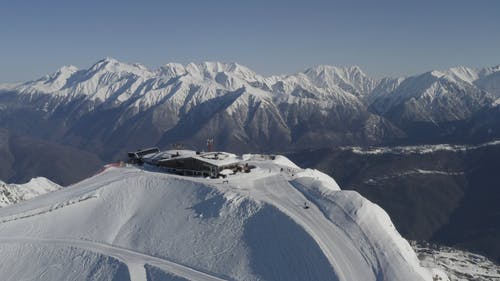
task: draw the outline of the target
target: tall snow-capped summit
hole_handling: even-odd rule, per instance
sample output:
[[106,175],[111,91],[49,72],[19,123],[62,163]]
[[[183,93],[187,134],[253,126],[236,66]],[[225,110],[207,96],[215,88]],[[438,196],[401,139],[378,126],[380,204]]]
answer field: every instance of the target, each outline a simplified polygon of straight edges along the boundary
[[109,100],[122,102],[130,97],[131,92],[143,82],[155,74],[140,64],[132,64],[124,63],[112,58],[106,58],[99,61],[87,69],[78,70],[76,67],[64,67],[53,74],[34,81],[24,83],[13,88],[21,94],[34,95],[51,95],[59,98],[63,101],[68,102],[76,98],[85,97],[93,101],[105,101]]
[[[55,281],[84,276],[93,280],[148,280],[157,278],[191,280],[347,280],[399,280],[418,281],[431,280],[436,274],[445,280],[446,276],[439,271],[421,267],[415,254],[406,240],[399,235],[385,212],[379,207],[353,191],[342,191],[332,178],[316,170],[301,169],[285,157],[277,156],[220,154],[227,157],[222,160],[210,160],[211,163],[240,161],[256,167],[248,173],[229,174],[226,180],[183,176],[164,173],[147,166],[142,169],[133,166],[108,168],[99,174],[74,185],[35,199],[0,209],[0,222],[1,276],[13,276],[14,280],[30,279]],[[48,263],[62,265],[55,268],[45,267]]]
[[160,67],[158,71],[160,75],[165,76],[170,78],[173,77],[178,77],[186,74],[186,70],[183,64],[177,63],[168,63]]
[[497,66],[485,68],[479,71],[479,79],[475,81],[475,84],[479,86],[495,96],[500,99],[500,65],[497,65]]
[[480,71],[479,69],[462,66],[458,66],[442,71],[431,71],[430,73],[436,77],[441,78],[441,77],[445,77],[453,81],[458,82],[465,82],[471,84],[473,84],[480,77],[479,75]]
[[97,62],[92,66],[88,70],[89,73],[108,72],[123,73],[127,73],[134,74],[138,76],[145,76],[152,75],[148,68],[141,64],[137,63],[130,64],[121,62],[111,57],[107,57]]
[[52,74],[44,76],[37,80],[24,83],[18,86],[14,88],[23,92],[36,92],[49,93],[57,91],[63,88],[68,82],[74,74],[78,72],[78,68],[74,66],[70,65],[71,66],[64,66],[62,67]]
[[468,118],[473,114],[482,108],[491,104],[492,98],[487,92],[479,88],[473,84],[477,72],[467,68],[454,68],[445,72],[441,71],[432,71],[416,76],[410,77],[401,82],[392,92],[388,92],[374,100],[371,106],[379,113],[388,116],[397,121],[426,122],[435,123],[462,120]]
[[325,88],[330,88],[337,86],[348,92],[352,93],[358,96],[368,95],[374,88],[377,84],[377,81],[366,76],[358,66],[352,66],[338,67],[326,65],[321,65],[305,70],[304,74],[310,78],[317,86]]

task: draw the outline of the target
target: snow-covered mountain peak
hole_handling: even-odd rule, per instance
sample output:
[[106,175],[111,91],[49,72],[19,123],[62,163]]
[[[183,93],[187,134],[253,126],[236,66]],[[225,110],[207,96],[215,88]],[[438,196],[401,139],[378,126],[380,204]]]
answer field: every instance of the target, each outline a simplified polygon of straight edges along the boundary
[[303,72],[316,86],[324,88],[340,87],[344,90],[357,96],[363,96],[369,94],[375,87],[377,83],[374,79],[368,78],[358,66],[349,66],[339,67],[327,65],[320,65],[306,70]]
[[183,75],[186,74],[186,69],[183,64],[177,63],[168,63],[162,66],[161,66],[159,70],[159,74],[167,77],[168,78],[178,77]]
[[170,73],[179,73],[186,72],[192,76],[207,80],[212,80],[216,78],[218,74],[223,73],[248,82],[254,81],[258,79],[261,80],[260,76],[253,71],[247,67],[236,63],[232,63],[214,62],[207,61],[198,64],[196,63],[188,63],[185,67],[180,64],[173,64],[168,67]]
[[22,184],[7,184],[1,181],[0,182],[0,208],[8,205],[14,204],[18,202],[31,199],[43,194],[57,190],[62,187],[46,178],[42,177],[32,178],[29,182]]
[[427,73],[427,74],[436,78],[440,78],[445,75],[446,75],[443,71],[437,70],[433,70],[428,72]]
[[79,69],[75,66],[71,65],[67,65],[60,68],[56,73],[61,74],[70,74],[70,75],[78,71]]
[[69,78],[77,72],[80,70],[76,67],[71,65],[67,66],[64,66],[59,69],[54,73],[50,75],[45,78],[40,79],[39,81],[43,81],[44,84],[50,86],[50,88],[55,89],[59,89],[63,87],[67,82]]
[[116,59],[109,57],[107,57],[100,60],[99,60],[89,68],[89,71],[98,71],[107,67],[112,67],[113,65],[117,66],[115,65],[122,64],[117,60]]
[[263,78],[255,72],[249,68],[243,65],[233,62],[228,65],[227,71],[236,75],[247,81],[260,80]]
[[444,76],[449,79],[456,82],[460,83],[465,82],[471,84],[473,84],[478,78],[479,80],[479,72],[477,69],[463,66],[456,66],[458,67],[453,67],[443,71],[432,71],[432,72],[435,76],[440,78]]
[[121,62],[113,58],[108,57],[99,61],[92,66],[88,69],[88,73],[93,74],[104,73],[109,72],[107,73],[112,73],[133,74],[138,76],[147,77],[153,75],[151,71],[143,65],[138,63],[132,63],[132,64]]
[[481,69],[477,68],[462,66],[458,66],[454,67],[444,70],[435,70],[428,72],[437,78],[445,78],[451,81],[458,83],[462,83],[475,84],[482,79],[486,79],[491,75],[500,72],[500,65],[498,66],[482,68]]
[[356,65],[352,66],[341,66],[341,67],[329,65],[318,65],[318,66],[307,69],[303,72],[307,75],[312,78],[319,77],[326,80],[335,78],[335,77],[344,79],[345,80],[351,80],[357,77],[362,76],[366,76],[362,70]]
[[54,96],[63,97],[63,101],[70,102],[73,98],[85,96],[90,100],[104,102],[111,98],[110,102],[121,102],[130,98],[137,87],[144,81],[158,75],[151,71],[141,64],[134,64],[124,63],[112,58],[106,58],[97,62],[88,69],[79,70],[75,67],[63,67],[52,75],[47,76],[35,81],[31,81],[20,85],[15,88],[19,93],[29,95],[40,94],[49,94]]

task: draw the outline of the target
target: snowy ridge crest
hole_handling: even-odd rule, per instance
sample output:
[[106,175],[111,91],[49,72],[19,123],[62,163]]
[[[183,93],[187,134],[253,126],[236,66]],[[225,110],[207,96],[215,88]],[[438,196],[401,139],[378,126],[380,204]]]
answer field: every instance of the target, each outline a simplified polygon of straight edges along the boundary
[[[83,97],[93,102],[116,105],[126,103],[136,106],[140,104],[140,112],[169,99],[178,99],[177,103],[193,103],[185,98],[214,98],[242,88],[249,92],[253,92],[257,89],[263,91],[267,98],[277,104],[319,103],[329,107],[340,104],[355,108],[359,108],[373,103],[375,108],[381,112],[386,112],[388,107],[416,98],[434,97],[443,91],[451,92],[449,87],[435,84],[445,80],[457,84],[459,88],[479,88],[499,97],[500,72],[498,66],[480,69],[459,66],[444,70],[434,71],[418,76],[403,78],[392,78],[374,79],[369,77],[357,66],[349,66],[339,67],[327,65],[319,65],[291,75],[265,77],[238,63],[208,62],[183,64],[175,63],[168,63],[155,70],[151,70],[143,65],[124,63],[112,58],[104,58],[87,69],[78,70],[75,66],[66,66],[51,74],[37,80],[15,85],[4,85],[1,89],[13,91],[31,96],[40,94],[58,97],[61,103],[67,103],[75,99]],[[203,97],[203,92],[198,92],[187,95],[184,91],[192,91],[196,89],[208,89],[213,94]]]

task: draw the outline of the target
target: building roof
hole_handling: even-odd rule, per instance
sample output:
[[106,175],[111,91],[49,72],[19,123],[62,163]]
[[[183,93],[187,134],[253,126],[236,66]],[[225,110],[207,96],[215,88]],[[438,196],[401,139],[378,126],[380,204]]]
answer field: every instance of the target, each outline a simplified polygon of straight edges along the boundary
[[162,162],[174,160],[186,159],[190,158],[207,163],[214,166],[221,167],[236,164],[242,160],[234,154],[223,152],[198,152],[190,150],[168,150],[166,151],[160,151],[162,152],[148,154],[143,156],[143,159],[147,162],[157,163]]

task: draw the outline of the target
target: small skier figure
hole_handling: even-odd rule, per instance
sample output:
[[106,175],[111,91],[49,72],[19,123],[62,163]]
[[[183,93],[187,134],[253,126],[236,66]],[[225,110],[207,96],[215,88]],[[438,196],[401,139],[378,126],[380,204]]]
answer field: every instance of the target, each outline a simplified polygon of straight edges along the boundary
[[309,205],[308,207],[307,202],[304,202],[304,204],[303,208],[305,209],[309,209]]

